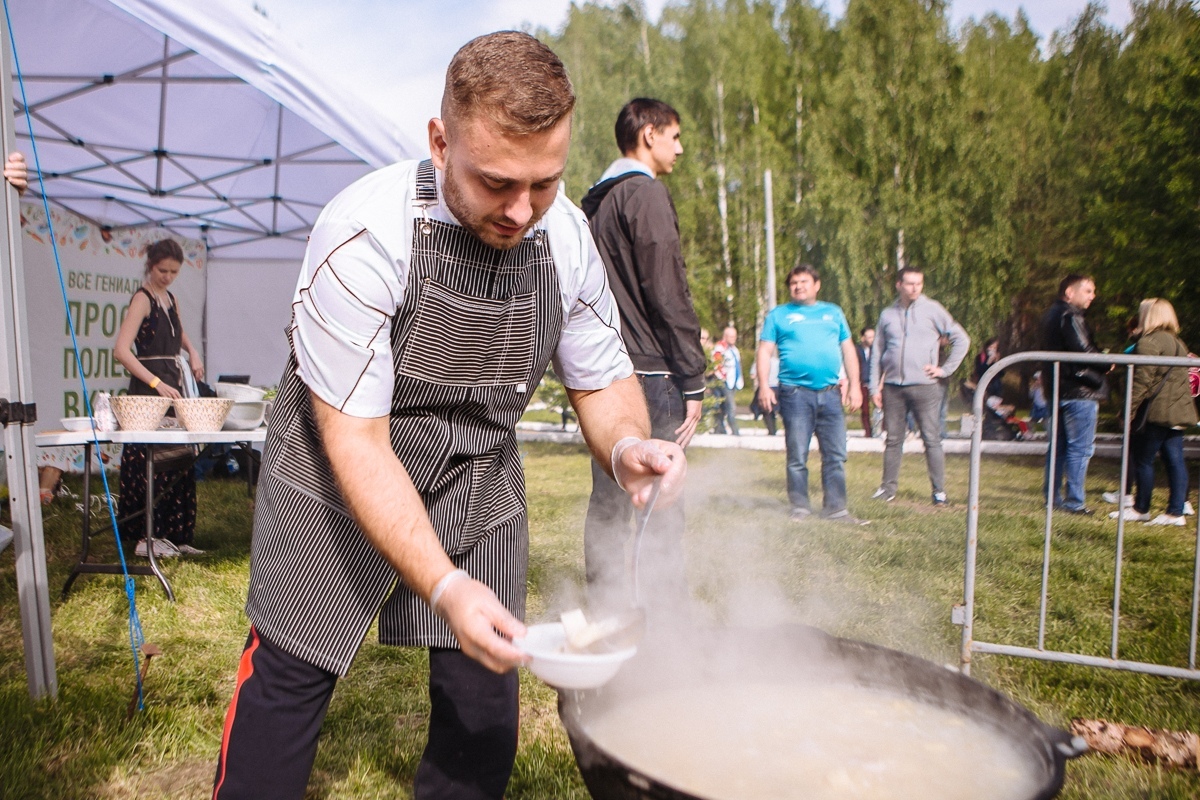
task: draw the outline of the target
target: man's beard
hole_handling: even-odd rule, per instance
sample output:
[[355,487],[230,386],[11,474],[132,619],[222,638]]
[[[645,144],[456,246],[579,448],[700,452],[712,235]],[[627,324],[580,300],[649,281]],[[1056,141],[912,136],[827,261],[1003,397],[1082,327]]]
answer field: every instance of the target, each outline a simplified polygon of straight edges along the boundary
[[[443,187],[443,194],[446,205],[460,224],[483,243],[497,249],[505,250],[514,248],[521,242],[525,235],[540,219],[544,215],[546,208],[534,215],[524,227],[516,234],[509,236],[502,235],[491,225],[492,219],[482,217],[471,212],[455,180],[451,164],[448,159],[445,165]],[[493,220],[503,225],[511,224],[507,219],[501,218]]]

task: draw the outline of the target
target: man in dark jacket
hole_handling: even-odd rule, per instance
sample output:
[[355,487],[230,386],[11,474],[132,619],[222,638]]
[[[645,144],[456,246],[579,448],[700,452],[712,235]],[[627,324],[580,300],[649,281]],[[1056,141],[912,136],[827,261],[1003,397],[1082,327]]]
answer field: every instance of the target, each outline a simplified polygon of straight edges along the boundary
[[[1047,453],[1044,490],[1049,497],[1052,485],[1054,506],[1071,514],[1092,515],[1092,510],[1085,505],[1085,482],[1088,464],[1093,453],[1099,402],[1107,397],[1108,390],[1104,371],[1093,366],[1063,362],[1059,366],[1058,415],[1058,433],[1055,449]],[[1060,282],[1058,299],[1043,316],[1040,325],[1041,349],[1048,351],[1099,353],[1084,316],[1096,293],[1093,278],[1073,273]],[[1054,365],[1048,362],[1043,365],[1042,373],[1047,401],[1054,397]],[[1050,477],[1050,452],[1054,453],[1055,467],[1052,483]],[[1065,495],[1062,489],[1065,475]]]
[[[614,127],[621,156],[608,168],[582,201],[618,307],[624,341],[645,393],[655,433],[686,448],[701,417],[706,359],[700,340],[700,326],[691,301],[681,249],[677,216],[668,189],[656,178],[671,172],[681,150],[679,114],[670,106],[658,100],[637,98],[624,105]],[[593,469],[593,487],[585,527],[585,564],[592,607],[614,607],[628,602],[624,553],[632,507],[626,493],[602,470]],[[640,559],[641,586],[653,586],[662,599],[677,603],[687,597],[682,551],[683,513],[680,503],[671,509],[656,513]]]

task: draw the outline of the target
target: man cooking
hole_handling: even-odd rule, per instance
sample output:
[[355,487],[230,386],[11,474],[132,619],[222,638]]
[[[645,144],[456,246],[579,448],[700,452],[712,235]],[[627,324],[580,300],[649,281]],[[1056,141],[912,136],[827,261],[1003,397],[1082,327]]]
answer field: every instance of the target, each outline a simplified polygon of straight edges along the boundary
[[523,635],[528,536],[523,480],[514,427],[551,359],[570,397],[591,451],[640,507],[661,475],[663,503],[679,495],[687,465],[675,443],[650,439],[647,409],[618,332],[617,313],[584,217],[557,189],[567,160],[574,93],[561,61],[527,34],[503,32],[474,39],[457,52],[448,69],[440,118],[429,121],[431,160],[398,163],[360,179],[329,203],[314,226],[294,299],[290,356],[272,415],[260,480],[247,608],[252,624],[227,716],[213,798],[301,798],[313,763],[319,730],[338,677],[346,674],[367,630],[378,616],[381,643],[429,648],[431,714],[428,742],[416,774],[414,797],[501,798],[515,758],[518,718],[516,666],[526,659],[510,640]]

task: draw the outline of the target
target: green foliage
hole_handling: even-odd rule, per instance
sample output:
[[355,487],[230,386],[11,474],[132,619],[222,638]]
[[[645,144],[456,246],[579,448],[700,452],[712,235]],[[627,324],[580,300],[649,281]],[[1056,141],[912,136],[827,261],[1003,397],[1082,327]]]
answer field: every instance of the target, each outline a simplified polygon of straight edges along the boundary
[[[1188,0],[1142,0],[1124,33],[1105,26],[1100,5],[1089,5],[1069,28],[1040,41],[1022,13],[1012,21],[994,14],[951,31],[946,0],[849,0],[841,19],[832,20],[816,0],[687,0],[667,6],[658,24],[650,24],[641,2],[573,4],[563,29],[542,34],[567,63],[580,94],[567,192],[577,200],[617,154],[611,129],[618,109],[634,95],[659,96],[681,111],[685,153],[666,180],[677,206],[693,298],[703,324],[715,331],[731,321],[745,333],[755,330],[771,301],[787,300],[782,277],[800,259],[823,269],[823,297],[843,305],[853,329],[872,323],[893,297],[893,273],[903,262],[926,267],[928,291],[954,313],[978,342],[998,333],[1005,351],[1036,346],[1036,323],[1061,277],[1072,270],[1096,274],[1101,292],[1092,316],[1104,344],[1120,344],[1125,318],[1145,295],[1166,296],[1176,304],[1186,331],[1200,326],[1200,298],[1188,289],[1200,245],[1200,11]],[[764,173],[773,172],[777,296],[767,297]]]

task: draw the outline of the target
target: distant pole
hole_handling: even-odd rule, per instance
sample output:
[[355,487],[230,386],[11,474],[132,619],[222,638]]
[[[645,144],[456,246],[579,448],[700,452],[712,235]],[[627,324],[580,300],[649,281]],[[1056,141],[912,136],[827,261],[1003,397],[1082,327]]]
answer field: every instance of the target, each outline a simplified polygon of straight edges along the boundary
[[764,173],[766,250],[766,279],[767,311],[773,309],[777,305],[774,229],[773,194],[772,171],[768,168]]

